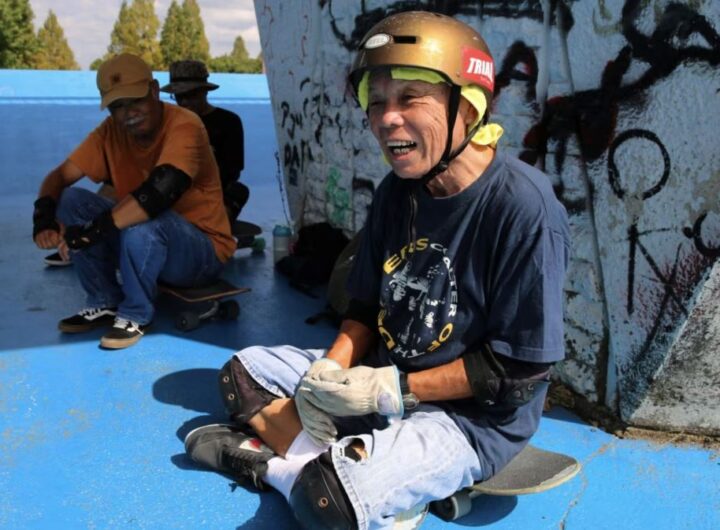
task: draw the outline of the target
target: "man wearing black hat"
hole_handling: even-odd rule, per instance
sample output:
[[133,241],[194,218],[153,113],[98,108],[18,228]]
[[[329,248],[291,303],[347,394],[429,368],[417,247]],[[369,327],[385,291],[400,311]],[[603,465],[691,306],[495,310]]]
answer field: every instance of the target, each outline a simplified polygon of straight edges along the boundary
[[211,145],[220,170],[225,205],[231,221],[236,219],[249,196],[249,188],[238,181],[244,166],[244,135],[242,122],[239,116],[231,111],[213,106],[207,100],[207,93],[220,87],[216,84],[208,82],[209,73],[204,63],[196,60],[184,60],[174,62],[169,66],[170,82],[159,90],[171,94],[178,105],[194,112],[200,117],[206,127]]

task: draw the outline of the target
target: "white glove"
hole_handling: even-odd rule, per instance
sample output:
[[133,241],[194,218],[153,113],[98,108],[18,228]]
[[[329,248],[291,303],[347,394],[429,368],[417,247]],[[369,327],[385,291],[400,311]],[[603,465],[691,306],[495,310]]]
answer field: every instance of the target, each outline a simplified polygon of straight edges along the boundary
[[330,359],[322,358],[312,363],[305,375],[301,380],[294,398],[296,407],[303,427],[313,441],[318,445],[323,445],[336,441],[337,434],[337,430],[329,414],[319,409],[307,400],[308,392],[302,388],[303,382],[306,378],[316,376],[325,371],[332,370],[338,370],[342,368],[338,363]]
[[365,366],[358,366],[348,369],[326,371],[305,377],[301,383],[301,390],[308,393],[306,399],[318,408],[334,416],[355,416],[376,413],[384,415],[402,415],[404,411],[398,371],[394,365],[381,368],[373,368]]

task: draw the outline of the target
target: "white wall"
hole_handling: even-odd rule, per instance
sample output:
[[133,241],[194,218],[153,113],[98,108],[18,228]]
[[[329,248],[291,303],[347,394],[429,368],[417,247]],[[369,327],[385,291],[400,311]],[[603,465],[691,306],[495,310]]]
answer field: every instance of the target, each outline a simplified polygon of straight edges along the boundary
[[[681,6],[666,0],[529,1],[521,2],[459,0],[455,2],[415,2],[431,10],[436,5],[479,30],[493,51],[499,72],[492,118],[507,130],[500,146],[545,169],[570,213],[575,252],[566,287],[566,339],[568,360],[557,368],[558,377],[591,400],[607,404],[632,423],[703,432],[720,432],[720,400],[708,401],[705,391],[682,395],[658,391],[670,381],[683,382],[673,388],[718,386],[720,362],[711,344],[718,344],[717,298],[706,294],[718,290],[707,281],[713,263],[720,253],[720,135],[716,132],[720,121],[720,1],[692,0]],[[293,214],[297,224],[326,220],[353,232],[361,226],[372,189],[388,171],[345,82],[358,40],[373,23],[413,2],[316,0],[255,0],[280,152]],[[680,362],[692,343],[694,363]],[[695,339],[701,325],[706,342]],[[694,317],[701,306],[704,319]]]

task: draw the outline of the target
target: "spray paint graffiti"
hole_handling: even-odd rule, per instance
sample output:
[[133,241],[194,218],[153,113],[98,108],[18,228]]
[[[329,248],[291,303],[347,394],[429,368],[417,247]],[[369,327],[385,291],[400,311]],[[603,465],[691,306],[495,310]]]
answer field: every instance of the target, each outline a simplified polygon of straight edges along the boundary
[[326,188],[326,201],[329,218],[330,223],[336,226],[348,226],[348,219],[351,214],[351,200],[350,191],[341,185],[342,176],[339,170],[333,167],[328,174]]
[[716,246],[713,246],[705,242],[702,235],[702,226],[706,219],[709,212],[703,212],[697,219],[691,228],[687,227],[683,228],[683,234],[687,237],[693,240],[696,248],[700,254],[712,260],[716,259],[720,257],[720,245]]
[[[341,29],[341,25],[333,12],[334,1],[330,0],[321,1],[321,5],[327,4],[332,30],[335,37],[344,48],[350,51],[356,51],[363,36],[372,26],[387,16],[397,13],[413,10],[419,10],[440,13],[450,16],[461,16],[485,18],[497,17],[518,18],[525,18],[542,22],[544,15],[543,4],[542,0],[435,0],[422,1],[414,0],[403,0],[390,3],[386,6],[368,10],[365,0],[361,0],[360,13],[356,15],[354,27],[349,34]],[[568,0],[564,2],[554,2],[563,13],[563,20],[567,21],[565,29],[572,27],[573,21],[569,5],[580,0]],[[556,24],[554,8],[550,24]],[[340,7],[344,7],[344,2],[339,2]]]
[[[342,115],[344,105],[352,106],[347,89],[337,76],[347,72],[349,58],[370,26],[389,14],[412,9],[425,9],[463,18],[501,45],[493,48],[498,65],[493,113],[509,121],[507,137],[522,159],[548,172],[581,237],[595,242],[577,241],[583,252],[574,262],[583,270],[567,296],[584,317],[577,320],[578,337],[572,353],[578,355],[576,377],[593,361],[603,364],[598,349],[615,347],[621,358],[611,360],[619,369],[622,394],[647,384],[662,361],[673,333],[691,309],[692,295],[720,251],[720,209],[709,198],[720,186],[715,165],[709,175],[696,175],[696,166],[663,120],[650,120],[651,112],[682,116],[692,99],[666,95],[687,78],[716,81],[720,52],[718,5],[700,0],[681,3],[663,0],[597,0],[594,9],[575,1],[517,0],[493,1],[460,0],[410,1],[352,3],[322,0],[318,3],[324,41],[335,39],[337,51],[321,80],[311,68],[293,70],[304,82],[278,85],[279,91],[290,94],[278,112],[286,177],[300,192],[323,197],[322,214],[357,230],[363,223],[373,190],[384,174],[382,165],[371,156],[366,123],[361,123],[361,113]],[[645,171],[621,153],[638,145],[656,164],[655,171]],[[564,81],[555,50],[547,51],[558,44],[571,76],[583,71],[587,78]],[[603,54],[572,50],[579,38],[602,45]],[[658,93],[680,105],[658,106]],[[605,304],[607,313],[583,303]],[[689,149],[699,161],[705,152]],[[576,62],[586,60],[585,69],[575,69]],[[695,185],[701,197],[686,191]],[[586,322],[589,314],[600,322]],[[595,372],[606,376],[602,365]]]

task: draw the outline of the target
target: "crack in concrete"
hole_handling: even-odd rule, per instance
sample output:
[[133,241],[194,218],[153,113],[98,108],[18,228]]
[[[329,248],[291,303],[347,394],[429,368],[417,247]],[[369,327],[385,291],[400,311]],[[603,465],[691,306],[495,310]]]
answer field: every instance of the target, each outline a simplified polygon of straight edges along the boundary
[[588,487],[589,483],[585,470],[587,465],[596,458],[605,453],[618,444],[618,440],[614,440],[601,446],[594,452],[587,457],[581,464],[581,469],[577,476],[581,479],[581,488],[569,503],[567,508],[561,518],[558,527],[561,530],[566,530],[567,520],[575,506],[579,504]]

